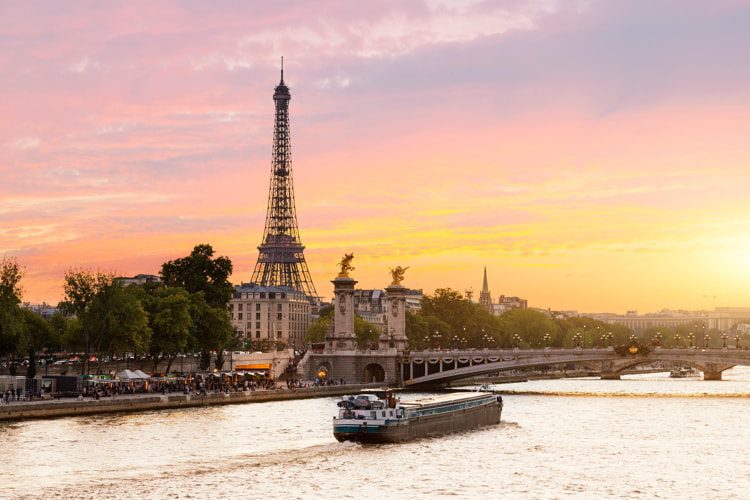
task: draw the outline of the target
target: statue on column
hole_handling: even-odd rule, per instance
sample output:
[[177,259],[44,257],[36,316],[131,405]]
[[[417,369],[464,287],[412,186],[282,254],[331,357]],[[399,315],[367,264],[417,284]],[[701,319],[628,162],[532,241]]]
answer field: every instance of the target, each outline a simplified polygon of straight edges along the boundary
[[403,281],[405,272],[410,268],[406,267],[397,266],[396,268],[391,268],[390,271],[392,277],[392,281],[391,286],[400,286],[401,282]]
[[349,277],[349,272],[355,269],[351,264],[352,259],[353,261],[354,254],[350,253],[345,255],[339,263],[340,271],[338,277],[345,278]]

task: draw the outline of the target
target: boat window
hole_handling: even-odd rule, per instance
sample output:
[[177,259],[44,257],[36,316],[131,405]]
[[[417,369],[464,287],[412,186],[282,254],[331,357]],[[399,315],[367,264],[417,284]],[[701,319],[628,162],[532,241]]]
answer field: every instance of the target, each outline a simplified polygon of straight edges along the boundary
[[384,411],[382,411],[382,417],[386,417],[386,412]]
[[371,411],[370,414],[371,418],[373,418],[373,419],[377,417],[377,412],[375,411]]

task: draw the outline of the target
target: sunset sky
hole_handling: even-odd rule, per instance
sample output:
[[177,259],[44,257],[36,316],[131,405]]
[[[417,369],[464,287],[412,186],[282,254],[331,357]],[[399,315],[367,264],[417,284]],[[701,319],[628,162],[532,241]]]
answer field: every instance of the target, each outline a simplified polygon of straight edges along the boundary
[[353,275],[364,289],[387,286],[390,266],[409,266],[404,285],[431,293],[437,287],[480,290],[485,265],[494,299],[501,294],[526,297],[529,306],[590,312],[750,306],[750,3],[738,1],[347,1],[255,2],[250,1],[0,2],[0,257],[14,257],[26,268],[25,301],[55,303],[61,298],[63,272],[72,266],[114,271],[121,275],[158,272],[164,261],[187,255],[196,243],[209,243],[234,262],[233,282],[249,281],[263,230],[270,170],[274,88],[279,80],[279,57],[285,56],[285,79],[291,90],[291,132],[297,212],[308,264],[319,293],[329,299],[337,264],[344,252],[355,252]]

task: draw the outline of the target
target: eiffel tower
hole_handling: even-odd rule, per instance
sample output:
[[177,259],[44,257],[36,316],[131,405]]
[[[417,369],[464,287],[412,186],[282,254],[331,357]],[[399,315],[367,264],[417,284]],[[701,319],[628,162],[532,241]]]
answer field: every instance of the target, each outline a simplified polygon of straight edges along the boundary
[[288,112],[290,97],[289,89],[284,82],[283,59],[282,57],[280,83],[275,89],[273,97],[275,104],[275,117],[272,153],[272,169],[265,226],[262,241],[258,248],[259,254],[252,276],[252,281],[262,286],[286,286],[301,291],[314,300],[318,297],[307,266],[303,252],[305,247],[301,244],[296,213],[293,184]]

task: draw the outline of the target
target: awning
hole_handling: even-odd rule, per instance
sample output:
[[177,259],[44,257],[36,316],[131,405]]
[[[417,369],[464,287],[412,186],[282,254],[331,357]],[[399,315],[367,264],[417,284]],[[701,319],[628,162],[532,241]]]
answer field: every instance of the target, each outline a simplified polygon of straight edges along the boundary
[[272,366],[269,362],[265,364],[238,364],[234,365],[234,370],[255,370],[253,371],[262,370],[271,370]]

